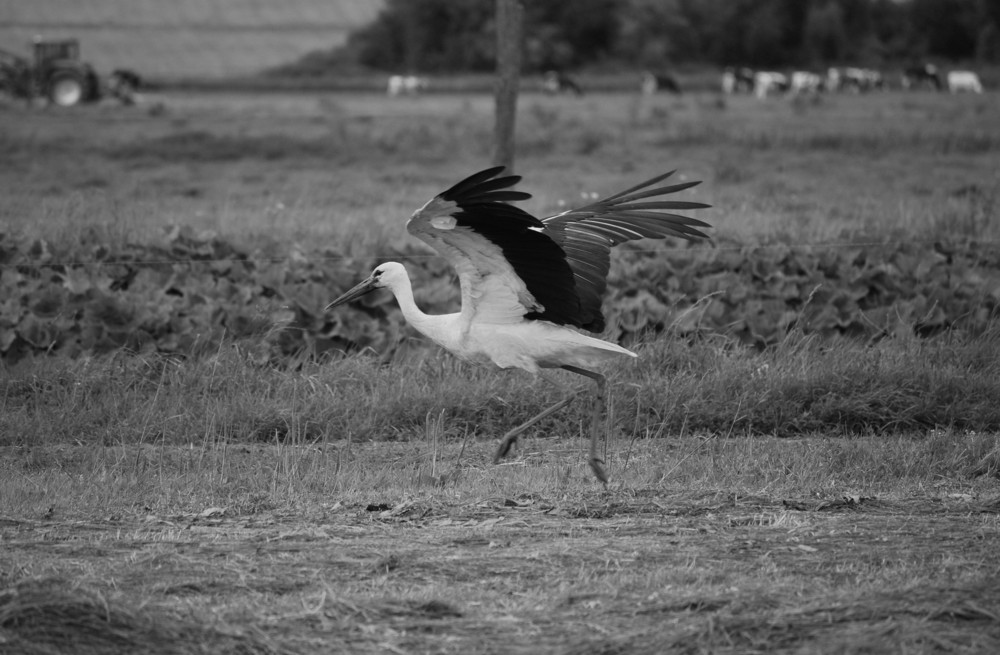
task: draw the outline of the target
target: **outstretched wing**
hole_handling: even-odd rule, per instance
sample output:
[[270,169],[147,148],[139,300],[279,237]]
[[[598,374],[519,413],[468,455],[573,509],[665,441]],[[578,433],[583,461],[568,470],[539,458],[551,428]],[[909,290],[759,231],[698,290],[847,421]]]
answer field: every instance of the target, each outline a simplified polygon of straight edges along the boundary
[[547,320],[559,324],[579,325],[580,309],[573,272],[561,247],[547,233],[538,219],[507,202],[530,198],[530,194],[508,189],[520,180],[519,176],[499,176],[505,167],[499,166],[476,173],[438,195],[414,213],[406,225],[408,231],[433,247],[456,268],[462,289],[462,314],[467,326],[473,319],[488,323],[510,323],[526,318]]
[[577,294],[580,304],[580,318],[578,326],[594,332],[602,332],[605,326],[601,305],[610,265],[610,248],[625,241],[650,238],[678,237],[691,240],[708,237],[699,228],[712,227],[704,221],[666,211],[708,208],[705,203],[671,200],[647,200],[681,191],[697,185],[699,181],[657,187],[653,186],[671,176],[676,171],[671,171],[631,188],[590,204],[542,219],[545,233],[564,251],[568,264],[574,274]]

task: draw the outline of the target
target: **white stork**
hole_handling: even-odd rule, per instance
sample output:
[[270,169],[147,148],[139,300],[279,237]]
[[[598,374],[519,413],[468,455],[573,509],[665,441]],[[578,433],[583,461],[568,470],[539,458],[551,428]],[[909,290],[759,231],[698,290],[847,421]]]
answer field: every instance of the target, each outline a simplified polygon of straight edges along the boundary
[[[700,183],[694,182],[651,188],[674,173],[667,173],[601,200],[539,220],[508,202],[530,198],[530,194],[509,189],[521,179],[513,175],[498,177],[505,168],[500,166],[478,172],[436,196],[413,214],[407,223],[407,230],[436,249],[457,269],[461,288],[461,312],[442,315],[427,315],[416,306],[409,277],[403,265],[392,261],[377,266],[368,278],[333,301],[327,309],[341,305],[378,288],[388,288],[395,296],[406,321],[425,336],[461,358],[480,363],[492,363],[501,368],[520,368],[538,376],[540,369],[559,368],[588,377],[596,382],[597,396],[591,419],[589,465],[598,479],[606,485],[608,478],[598,447],[599,419],[605,412],[605,377],[591,368],[635,353],[620,346],[583,334],[579,330],[602,333],[606,323],[600,307],[610,263],[610,248],[624,241],[672,236],[690,239],[707,237],[697,227],[711,227],[702,221],[666,211],[704,208],[710,205],[696,202],[648,199],[685,190]],[[508,432],[502,439],[493,461],[499,462],[528,427],[572,402],[577,394],[573,394]]]

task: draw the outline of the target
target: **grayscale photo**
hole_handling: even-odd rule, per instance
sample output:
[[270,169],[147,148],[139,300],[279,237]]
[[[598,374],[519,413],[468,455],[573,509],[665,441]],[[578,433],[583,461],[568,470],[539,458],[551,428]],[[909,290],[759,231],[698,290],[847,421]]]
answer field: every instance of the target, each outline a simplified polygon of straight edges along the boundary
[[1000,1],[964,0],[0,0],[0,653],[13,655],[610,654],[1000,653]]

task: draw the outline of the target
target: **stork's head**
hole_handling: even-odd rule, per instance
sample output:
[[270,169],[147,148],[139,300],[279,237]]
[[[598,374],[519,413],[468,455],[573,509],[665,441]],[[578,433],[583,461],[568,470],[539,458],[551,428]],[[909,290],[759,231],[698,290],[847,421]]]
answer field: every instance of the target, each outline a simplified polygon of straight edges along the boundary
[[327,310],[351,301],[380,288],[387,288],[393,290],[405,280],[409,279],[404,267],[396,262],[387,262],[376,267],[369,277],[331,302],[326,308]]

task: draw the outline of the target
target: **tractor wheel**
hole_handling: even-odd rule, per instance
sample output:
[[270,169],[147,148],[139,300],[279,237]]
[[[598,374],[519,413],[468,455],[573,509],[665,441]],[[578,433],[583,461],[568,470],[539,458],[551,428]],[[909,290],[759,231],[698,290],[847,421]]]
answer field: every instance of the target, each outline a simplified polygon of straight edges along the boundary
[[63,107],[70,107],[79,104],[84,100],[86,93],[86,81],[83,75],[71,70],[65,70],[54,72],[49,79],[48,96],[53,104]]

